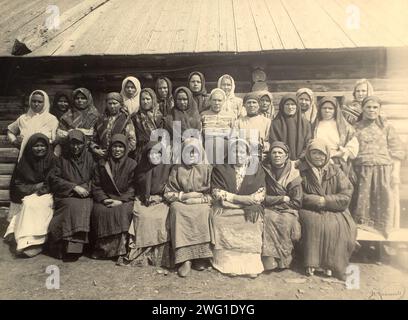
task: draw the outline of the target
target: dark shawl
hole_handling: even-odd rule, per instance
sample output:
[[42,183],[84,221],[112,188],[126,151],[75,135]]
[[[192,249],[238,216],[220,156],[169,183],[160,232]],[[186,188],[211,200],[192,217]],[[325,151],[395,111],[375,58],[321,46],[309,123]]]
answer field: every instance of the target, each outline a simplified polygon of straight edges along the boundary
[[[156,80],[155,87],[155,91],[158,98],[159,108],[160,111],[163,115],[165,117],[170,113],[174,106],[174,99],[172,94],[173,90],[172,83],[169,78],[165,77],[160,77]],[[168,89],[168,93],[167,97],[160,97],[158,90],[161,81],[165,81],[167,83]]]
[[[67,141],[64,147],[61,157],[57,160],[55,169],[52,175],[50,175],[50,179],[51,189],[55,196],[56,197],[66,198],[71,197],[77,197],[77,194],[73,192],[73,188],[78,185],[83,187],[89,191],[91,190],[91,181],[94,171],[95,163],[91,153],[88,150],[86,146],[86,137],[80,130],[73,130],[69,132]],[[81,141],[85,144],[80,155],[76,157],[73,156],[69,149],[69,145],[72,139]]]
[[[24,150],[21,158],[14,170],[10,184],[10,200],[16,203],[22,203],[23,198],[36,192],[35,185],[44,181],[44,186],[39,191],[40,194],[44,194],[49,193],[49,189],[47,181],[49,173],[55,164],[56,159],[54,155],[48,139],[43,133],[36,133],[30,137]],[[47,147],[47,152],[45,156],[40,158],[33,156],[32,148],[39,140],[43,140]]]
[[[192,76],[197,75],[200,77],[202,85],[201,89],[199,92],[195,92],[193,93],[193,97],[197,105],[198,111],[200,113],[208,109],[209,107],[207,103],[208,97],[206,87],[206,83],[204,75],[200,72],[196,71],[189,73],[188,80],[188,88],[189,86],[190,80]],[[173,95],[176,97],[176,94]]]
[[[73,102],[71,97],[71,93],[63,91],[57,91],[54,97],[52,106],[50,112],[52,114],[59,120],[65,113],[73,107]],[[64,112],[59,109],[58,102],[61,97],[66,97],[68,102],[68,110]]]
[[119,159],[114,159],[111,154],[111,148],[109,151],[109,155],[108,160],[100,160],[96,169],[94,179],[93,178],[92,191],[95,202],[102,202],[106,199],[110,199],[119,200],[123,202],[128,202],[133,201],[135,192],[134,187],[134,174],[136,166],[136,161],[128,157],[127,152],[128,154],[127,138],[122,134],[117,134],[112,137],[112,142],[111,146],[116,142],[122,143],[125,147],[125,155]]
[[[269,137],[269,142],[271,143],[275,141],[281,141],[288,145],[290,150],[290,160],[296,160],[303,156],[304,151],[311,136],[311,126],[309,121],[303,117],[295,95],[293,94],[288,94],[281,98],[279,105],[279,111],[276,117],[272,122]],[[290,117],[286,116],[284,112],[284,105],[287,100],[293,100],[297,107],[296,115]]]

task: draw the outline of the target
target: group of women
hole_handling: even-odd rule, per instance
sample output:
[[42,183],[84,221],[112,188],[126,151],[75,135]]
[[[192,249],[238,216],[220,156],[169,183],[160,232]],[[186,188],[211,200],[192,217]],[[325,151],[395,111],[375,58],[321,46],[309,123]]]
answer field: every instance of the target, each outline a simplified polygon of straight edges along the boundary
[[[98,113],[89,90],[80,87],[71,93],[56,93],[51,110],[47,93],[38,89],[29,96],[29,111],[7,127],[9,140],[21,150],[10,186],[10,223],[5,236],[8,241],[15,240],[17,252],[30,257],[40,253],[45,245],[49,254],[68,261],[75,260],[89,247],[92,259],[115,258],[118,265],[154,265],[177,269],[179,276],[186,277],[192,269],[203,270],[211,266],[223,273],[233,276],[244,275],[254,278],[264,271],[289,268],[296,248],[306,273],[311,276],[316,271],[344,279],[345,271],[356,244],[357,225],[378,230],[387,236],[393,225],[392,185],[398,181],[395,172],[405,153],[393,128],[381,114],[381,101],[373,95],[370,83],[364,79],[357,82],[352,103],[341,105],[336,97],[323,97],[317,103],[312,91],[306,87],[282,97],[275,113],[273,95],[267,91],[247,93],[243,100],[236,96],[234,79],[229,75],[220,76],[216,88],[207,94],[204,75],[199,72],[191,72],[186,86],[173,90],[171,81],[166,77],[157,78],[155,89],[141,87],[138,78],[128,77],[123,80],[121,92],[107,93],[104,115]],[[171,146],[170,140],[157,138],[157,129],[166,129],[170,137],[183,136],[181,147]],[[185,136],[188,130],[199,132],[199,136]],[[253,132],[243,137],[232,133],[239,132]]]

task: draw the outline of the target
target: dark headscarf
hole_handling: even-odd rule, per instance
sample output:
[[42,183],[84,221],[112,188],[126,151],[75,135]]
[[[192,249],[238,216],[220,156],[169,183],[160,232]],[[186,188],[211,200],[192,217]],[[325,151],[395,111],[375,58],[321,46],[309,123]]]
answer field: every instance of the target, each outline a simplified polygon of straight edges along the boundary
[[146,112],[141,106],[142,93],[147,92],[150,96],[152,100],[152,107],[151,111],[156,110],[160,109],[159,108],[158,102],[156,94],[154,90],[150,88],[145,88],[141,90],[139,98],[140,100],[140,107],[139,112],[141,112],[146,113]]
[[[290,170],[291,166],[291,162],[289,158],[289,153],[290,151],[288,146],[284,143],[280,141],[274,141],[270,146],[270,148],[269,157],[266,158],[263,163],[264,168],[275,180],[279,180],[279,178]],[[283,150],[285,152],[288,157],[283,167],[282,168],[278,168],[273,165],[272,162],[271,155],[272,157],[272,152],[274,148],[279,148]]]
[[[122,134],[117,134],[113,135],[110,147],[109,154],[109,161],[111,168],[113,177],[115,178],[119,176],[123,170],[122,170],[127,158],[128,152],[128,144],[126,136]],[[118,142],[122,144],[125,148],[125,150],[124,154],[121,158],[117,159],[113,158],[112,153],[112,147],[114,143],[115,143]]]
[[[169,78],[165,77],[160,77],[156,79],[155,87],[155,91],[158,98],[159,106],[160,110],[163,115],[163,116],[167,116],[171,111],[174,106],[174,99],[172,94],[173,90],[172,87],[173,89],[172,83]],[[167,83],[168,91],[167,97],[160,97],[158,90],[161,81],[163,81]]]
[[124,106],[124,102],[123,98],[121,94],[117,92],[109,92],[106,97],[105,100],[106,101],[110,100],[108,99],[113,99],[120,103],[122,107]]
[[305,157],[306,161],[312,169],[314,167],[310,154],[312,150],[318,150],[325,154],[326,158],[324,165],[319,169],[321,169],[325,168],[328,164],[330,160],[330,149],[328,145],[324,140],[320,139],[315,139],[309,142],[306,150]]
[[[311,135],[311,130],[310,123],[303,117],[295,95],[293,94],[288,94],[283,96],[279,104],[279,111],[276,117],[272,122],[270,133],[270,143],[277,141],[281,141],[287,144],[290,150],[290,160],[296,160],[300,158]],[[296,105],[297,109],[294,116],[287,116],[284,111],[284,105],[288,100],[292,100]]]
[[[86,137],[82,131],[78,130],[73,130],[68,133],[67,148],[65,155],[66,159],[71,163],[71,167],[67,170],[71,171],[67,174],[72,177],[71,182],[76,182],[77,184],[81,184],[87,182],[90,168],[89,164],[94,163],[88,159],[93,157],[88,151],[86,143]],[[70,143],[74,140],[81,141],[84,145],[81,153],[77,156],[73,155],[70,148]]]
[[[189,73],[188,80],[188,88],[190,88],[189,86],[192,76],[197,75],[200,77],[201,81],[201,91],[192,93],[193,97],[196,102],[199,113],[200,113],[204,111],[209,108],[206,104],[207,96],[206,83],[204,75],[200,72],[196,71]],[[174,94],[174,97],[176,97],[176,94]]]
[[[50,112],[52,114],[59,120],[66,112],[72,108],[73,104],[71,97],[71,92],[59,91],[55,94],[53,101],[53,103]],[[65,97],[67,99],[68,103],[68,107],[67,111],[62,111],[59,109],[58,102],[61,97]]]

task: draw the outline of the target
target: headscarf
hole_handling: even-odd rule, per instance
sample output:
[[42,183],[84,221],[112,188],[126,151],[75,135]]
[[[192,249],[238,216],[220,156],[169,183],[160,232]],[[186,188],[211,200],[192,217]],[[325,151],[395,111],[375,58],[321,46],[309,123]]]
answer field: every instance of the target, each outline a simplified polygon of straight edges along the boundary
[[[364,98],[361,104],[362,105],[362,109],[364,109],[365,104],[369,102],[369,101],[373,101],[379,104],[381,109],[382,104],[381,100],[379,97],[375,96],[366,96],[368,97]],[[385,127],[386,119],[380,113],[379,115],[375,121],[375,122],[380,128],[384,128]],[[363,111],[358,118],[358,121],[362,121],[363,119]]]
[[59,109],[58,102],[61,97],[66,97],[66,98],[68,102],[68,107],[67,111],[71,109],[73,105],[72,99],[71,97],[71,93],[63,91],[58,91],[54,96],[52,107],[51,106],[50,113],[52,114],[59,120],[63,115],[66,111],[62,111]]
[[[173,89],[172,83],[170,79],[166,77],[160,77],[156,79],[155,90],[158,99],[160,111],[163,115],[163,116],[167,116],[171,111],[174,106],[174,99],[172,94],[173,90],[172,87]],[[167,83],[168,91],[167,97],[160,97],[158,89],[161,81],[162,83],[163,81]]]
[[[272,120],[273,120],[275,113],[275,108],[273,102],[273,95],[269,91],[265,90],[258,92],[260,108],[259,113]],[[260,109],[262,109],[261,104],[262,104],[261,100],[263,96],[268,96],[271,102],[268,111],[264,112]]]
[[[65,130],[81,128],[86,129],[91,129],[94,125],[98,119],[99,115],[98,111],[94,105],[93,100],[91,93],[88,89],[84,88],[79,88],[74,90],[72,95],[74,102],[73,107],[66,112],[60,119],[61,128]],[[76,106],[75,102],[75,98],[79,93],[83,94],[87,98],[87,102],[85,106],[81,109]]]
[[[141,105],[141,103],[142,93],[147,92],[150,96],[152,100],[152,109],[148,111],[158,110],[159,108],[158,99],[157,101],[157,96],[154,90],[150,88],[145,88],[140,91],[139,99],[140,101],[139,105]],[[146,113],[146,111],[142,108],[140,106],[139,112],[144,113]]]
[[372,96],[374,95],[374,91],[373,87],[370,82],[366,79],[361,79],[356,81],[353,91],[353,96],[355,101],[357,101],[356,97],[355,96],[357,87],[363,84],[365,84],[367,87],[367,98],[368,96]]
[[115,100],[121,104],[122,107],[124,105],[124,101],[122,95],[120,93],[116,92],[109,92],[106,97],[105,100],[106,101],[110,100],[111,99]]
[[[199,113],[200,113],[208,109],[208,106],[206,105],[207,99],[206,83],[204,75],[200,72],[196,71],[189,73],[188,80],[188,88],[190,88],[190,81],[191,79],[194,75],[198,75],[200,77],[201,81],[201,90],[198,92],[192,92],[191,89],[190,90],[192,93],[193,97],[196,102]],[[176,97],[176,93],[174,96]]]
[[299,99],[302,94],[306,94],[309,96],[311,103],[310,108],[306,111],[304,112],[302,111],[303,116],[311,123],[313,123],[317,115],[317,109],[316,107],[314,94],[312,90],[308,88],[300,88],[296,93],[296,98],[299,105]]
[[325,154],[326,157],[325,162],[321,168],[317,168],[320,170],[324,169],[329,163],[330,161],[330,149],[327,143],[322,139],[314,139],[312,140],[311,140],[306,149],[305,157],[306,161],[312,169],[316,168],[313,164],[310,154],[312,150],[318,150]]
[[[122,88],[120,94],[122,95],[127,112],[131,115],[135,113],[139,110],[140,101],[139,95],[140,97],[141,86],[140,82],[137,78],[132,76],[127,76],[122,82]],[[125,89],[126,85],[129,81],[134,85],[136,89],[135,93],[132,97],[128,97],[126,92]]]
[[231,82],[231,90],[229,94],[228,94],[224,92],[226,95],[227,99],[230,99],[235,97],[235,82],[232,76],[228,75],[229,74],[224,74],[218,79],[217,84],[217,88],[221,89],[221,84],[223,79],[226,78],[230,80]]
[[227,98],[226,94],[222,89],[216,88],[212,90],[209,97],[209,103],[211,111],[212,111],[212,104],[211,100],[213,95],[217,93],[221,94],[223,98],[224,102],[222,106],[221,105],[220,113],[224,111],[224,106]]
[[[126,162],[128,155],[128,145],[127,138],[125,135],[121,134],[116,134],[114,135],[113,135],[110,147],[108,160],[110,165],[115,182],[120,178],[121,172],[124,172],[123,168],[126,163]],[[112,147],[115,142],[121,143],[125,148],[125,151],[123,156],[119,159],[115,159],[112,155]]]
[[[272,122],[270,133],[270,143],[277,141],[281,141],[287,144],[290,150],[290,160],[297,160],[301,155],[304,149],[307,139],[309,139],[310,131],[310,123],[303,117],[295,95],[293,94],[288,94],[283,96],[279,104],[279,111],[276,117]],[[286,116],[284,109],[285,102],[291,99],[296,105],[297,109],[295,115],[290,117]]]
[[228,75],[229,74],[225,74],[219,78],[217,83],[217,87],[221,89],[221,83],[224,78],[226,78],[230,80],[232,85],[231,84],[231,89],[230,93],[226,96],[226,102],[224,106],[226,112],[233,113],[237,119],[241,114],[243,112],[242,107],[242,99],[238,97],[235,96],[235,90],[236,88],[235,81],[232,76]]

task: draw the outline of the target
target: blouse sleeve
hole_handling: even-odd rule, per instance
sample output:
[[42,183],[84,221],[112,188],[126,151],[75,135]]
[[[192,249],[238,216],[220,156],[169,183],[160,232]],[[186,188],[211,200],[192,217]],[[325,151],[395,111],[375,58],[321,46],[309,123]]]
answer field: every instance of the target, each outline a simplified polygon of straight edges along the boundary
[[359,143],[357,137],[354,136],[345,146],[345,153],[343,157],[343,158],[346,162],[348,159],[348,158],[353,159],[355,159],[358,154],[359,150]]
[[12,133],[17,136],[18,135],[20,134],[19,122],[19,118],[13,122],[9,125],[8,125],[7,129]]

